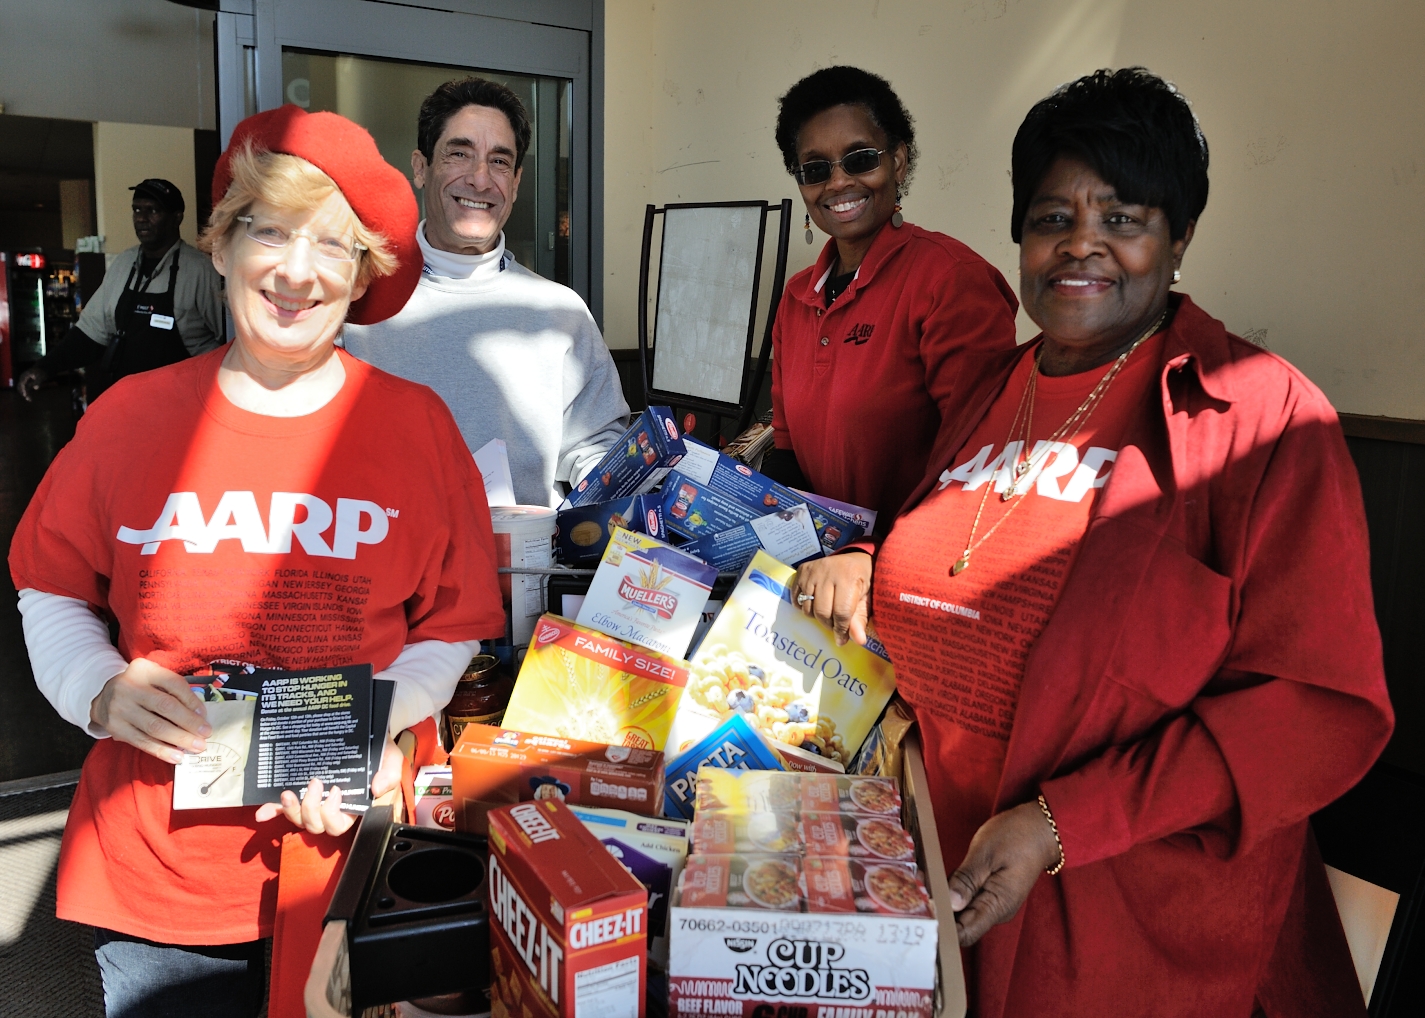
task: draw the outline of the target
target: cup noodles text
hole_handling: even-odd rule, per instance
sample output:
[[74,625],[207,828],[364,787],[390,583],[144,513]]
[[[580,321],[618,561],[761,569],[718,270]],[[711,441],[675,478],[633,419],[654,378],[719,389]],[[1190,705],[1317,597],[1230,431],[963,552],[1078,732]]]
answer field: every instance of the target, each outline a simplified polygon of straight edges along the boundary
[[605,1018],[643,1018],[646,987],[647,891],[561,802],[543,801],[522,803],[492,811],[489,816],[489,898],[492,921],[492,1018],[557,1018],[594,1014]]

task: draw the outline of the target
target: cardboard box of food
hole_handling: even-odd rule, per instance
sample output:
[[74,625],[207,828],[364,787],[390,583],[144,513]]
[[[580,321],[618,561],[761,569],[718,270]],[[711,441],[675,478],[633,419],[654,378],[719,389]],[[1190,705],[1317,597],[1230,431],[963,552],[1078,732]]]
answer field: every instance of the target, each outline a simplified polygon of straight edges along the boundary
[[929,896],[912,863],[879,862],[840,858],[808,856],[802,860],[808,911],[818,913],[876,913],[890,915],[928,916],[932,914]]
[[737,712],[771,739],[834,759],[843,766],[853,758],[894,690],[894,670],[879,643],[837,645],[833,631],[794,607],[790,591],[796,570],[759,551],[748,566],[690,662],[690,675],[668,743],[671,757]]
[[654,406],[646,409],[600,461],[575,487],[566,500],[566,507],[586,506],[651,491],[685,455],[685,445],[669,406]]
[[799,840],[807,855],[836,856],[877,861],[909,862],[915,859],[915,846],[911,836],[902,827],[898,818],[842,813],[816,813],[802,812],[798,826]]
[[593,567],[599,562],[615,529],[620,527],[661,540],[667,540],[663,526],[660,494],[633,496],[602,503],[560,510],[557,516],[556,553],[560,562],[571,567]]
[[781,761],[749,725],[743,715],[735,715],[668,764],[664,808],[666,816],[691,819],[700,768],[705,766],[723,769],[782,771],[783,766]]
[[493,810],[489,819],[489,895],[494,983],[491,996],[492,1018],[559,1018],[600,1015],[640,1018],[645,1014],[647,931],[647,890],[562,803],[543,800]]
[[578,624],[679,659],[686,653],[717,577],[717,568],[648,536],[617,528],[609,542],[578,615]]
[[456,829],[471,833],[485,833],[486,814],[494,808],[522,801],[555,799],[585,806],[621,809],[654,817],[662,798],[664,774],[663,754],[652,750],[589,743],[474,724],[466,728],[450,756],[452,800]]
[[797,505],[768,515],[755,518],[732,529],[697,539],[681,546],[681,550],[707,562],[721,572],[741,572],[760,548],[779,561],[795,565],[822,555],[822,548],[807,505]]
[[662,751],[687,678],[687,662],[624,642],[548,613],[538,619],[504,717],[504,726],[515,730],[598,743]]
[[829,552],[839,548],[861,536],[864,530],[849,517],[831,510],[774,481],[747,465],[689,436],[685,436],[685,455],[677,470],[685,479],[710,488],[725,497],[737,500],[755,509],[760,508],[759,515],[798,504],[808,504],[817,533],[825,550]]
[[417,826],[449,830],[456,829],[456,811],[454,806],[452,772],[450,765],[438,766],[424,766],[419,769],[413,781],[414,798],[413,819]]

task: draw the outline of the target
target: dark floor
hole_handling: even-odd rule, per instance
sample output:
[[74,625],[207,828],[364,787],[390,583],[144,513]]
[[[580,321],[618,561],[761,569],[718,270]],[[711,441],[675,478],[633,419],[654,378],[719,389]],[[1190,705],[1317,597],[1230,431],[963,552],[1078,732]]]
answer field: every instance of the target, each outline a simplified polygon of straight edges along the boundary
[[100,979],[92,948],[93,929],[55,918],[55,869],[63,826],[75,787],[73,774],[55,778],[64,782],[55,787],[19,792],[0,789],[0,870],[4,875],[4,891],[0,895],[0,1014],[10,1018],[101,1018],[104,1012]]
[[[79,768],[92,741],[73,726],[61,720],[35,687],[24,643],[16,593],[6,568],[0,581],[0,717],[0,782]],[[74,419],[68,386],[42,390],[31,405],[26,403],[12,390],[0,390],[0,545],[7,553],[13,533],[33,493],[54,456],[73,435]]]

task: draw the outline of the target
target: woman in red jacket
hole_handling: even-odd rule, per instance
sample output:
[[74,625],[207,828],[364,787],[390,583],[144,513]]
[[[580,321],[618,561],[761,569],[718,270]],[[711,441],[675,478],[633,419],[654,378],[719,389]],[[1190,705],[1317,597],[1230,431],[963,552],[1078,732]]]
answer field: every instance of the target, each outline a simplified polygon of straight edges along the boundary
[[[1139,68],[1100,72],[1063,87],[1033,108],[1014,141],[1012,234],[1021,247],[1021,297],[1043,336],[998,360],[973,400],[943,429],[927,475],[875,556],[871,609],[921,727],[946,857],[960,862],[950,881],[960,942],[967,947],[977,1016],[1365,1015],[1364,1004],[1307,817],[1355,785],[1383,749],[1393,725],[1372,606],[1367,535],[1358,482],[1333,410],[1317,388],[1283,360],[1233,336],[1186,297],[1169,293],[1207,197],[1207,145],[1185,100],[1164,81]],[[862,638],[873,558],[854,552],[802,568],[798,596],[805,609]]]
[[941,423],[959,403],[970,383],[965,367],[974,354],[1014,348],[1017,301],[999,271],[955,239],[903,222],[900,201],[917,157],[911,118],[886,80],[858,68],[840,66],[823,69],[798,82],[782,98],[775,135],[788,171],[796,178],[807,210],[807,242],[812,240],[811,222],[831,237],[814,266],[794,276],[786,286],[775,322],[772,395],[776,449],[763,466],[776,479],[877,511],[886,527],[920,478]]

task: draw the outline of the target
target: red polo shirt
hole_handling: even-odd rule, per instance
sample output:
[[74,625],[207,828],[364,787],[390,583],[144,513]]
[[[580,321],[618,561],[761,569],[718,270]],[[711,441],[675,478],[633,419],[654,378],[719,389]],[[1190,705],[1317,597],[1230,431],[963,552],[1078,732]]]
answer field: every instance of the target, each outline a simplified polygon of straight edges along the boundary
[[774,329],[773,400],[776,447],[794,450],[803,473],[817,493],[879,511],[883,532],[922,477],[941,422],[973,386],[984,356],[1015,347],[1017,300],[1003,276],[985,260],[954,238],[909,225],[881,228],[850,286],[827,308],[823,288],[831,272],[836,249],[830,240],[815,265],[794,276],[785,287]]

